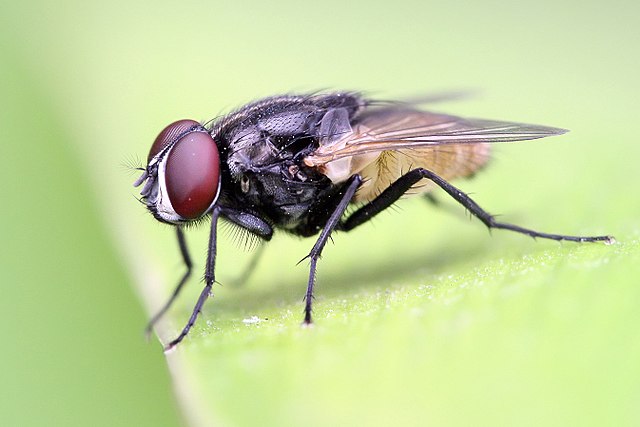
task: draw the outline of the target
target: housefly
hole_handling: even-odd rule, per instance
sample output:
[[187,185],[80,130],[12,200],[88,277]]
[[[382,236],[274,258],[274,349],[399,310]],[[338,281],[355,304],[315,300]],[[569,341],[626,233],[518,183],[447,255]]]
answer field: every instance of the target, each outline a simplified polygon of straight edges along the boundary
[[[172,348],[187,336],[211,291],[214,282],[218,220],[225,220],[266,241],[270,240],[276,229],[304,237],[319,235],[307,257],[310,263],[304,311],[304,323],[312,323],[312,305],[317,262],[332,231],[349,231],[365,223],[406,194],[425,194],[439,187],[490,228],[505,229],[535,237],[562,241],[614,243],[611,236],[583,237],[544,233],[498,221],[461,190],[448,182],[455,178],[468,177],[484,166],[489,159],[491,143],[530,140],[561,134],[566,130],[544,126],[479,119],[470,119],[420,110],[409,104],[373,101],[353,92],[274,96],[251,103],[206,125],[192,120],[179,120],[165,127],[152,144],[142,176],[135,182],[135,186],[142,185],[141,200],[157,220],[174,225],[186,272],[168,301],[149,323],[148,332],[172,304],[191,273],[192,265],[184,237],[184,226],[210,217],[211,224],[205,272],[205,285],[183,330],[166,348]],[[356,205],[355,210],[347,215],[348,205]]]

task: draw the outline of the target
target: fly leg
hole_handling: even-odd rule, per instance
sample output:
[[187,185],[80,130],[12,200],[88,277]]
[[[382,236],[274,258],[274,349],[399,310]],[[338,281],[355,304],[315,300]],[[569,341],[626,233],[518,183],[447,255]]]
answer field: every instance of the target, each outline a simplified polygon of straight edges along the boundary
[[178,337],[165,346],[165,352],[173,348],[185,338],[194,324],[205,302],[209,296],[215,279],[214,271],[217,245],[217,224],[220,213],[220,209],[216,207],[212,211],[210,236],[208,246],[207,261],[205,271],[205,285],[198,299],[190,317],[187,323],[181,332]]
[[354,175],[346,189],[339,203],[334,210],[322,231],[318,239],[310,252],[304,259],[310,258],[310,270],[307,291],[305,295],[305,312],[304,323],[308,324],[312,323],[312,308],[313,292],[316,276],[316,270],[317,262],[321,255],[323,249],[332,232],[337,226],[348,205],[355,194],[357,189],[362,182],[362,178],[358,175]]
[[419,168],[411,171],[401,177],[387,188],[375,199],[355,212],[339,225],[339,229],[348,231],[367,221],[377,214],[391,205],[415,184],[425,177],[435,183],[459,203],[467,209],[489,228],[504,229],[528,235],[534,238],[539,237],[559,241],[591,242],[602,241],[606,244],[612,244],[616,240],[611,236],[573,236],[543,233],[506,223],[497,222],[493,216],[484,210],[466,194],[429,170]]
[[434,206],[439,206],[440,204],[440,202],[431,192],[427,192],[429,193],[424,194],[424,199],[429,203]]
[[265,250],[266,245],[261,243],[252,255],[251,254],[251,259],[247,265],[242,272],[242,273],[232,280],[232,285],[236,287],[240,287],[244,286],[252,275],[262,257]]
[[163,316],[173,303],[179,294],[183,286],[187,281],[191,274],[193,266],[185,239],[182,227],[177,226],[176,229],[177,238],[181,254],[185,265],[187,269],[177,285],[168,301],[164,305],[151,319],[148,323],[145,329],[145,333],[148,339],[152,331],[154,326],[161,317]]
[[215,278],[215,262],[217,250],[217,226],[218,220],[221,215],[228,220],[236,224],[245,228],[251,232],[266,240],[270,239],[273,232],[271,227],[264,221],[252,214],[227,208],[215,207],[211,214],[211,228],[209,240],[206,266],[205,271],[205,285],[199,297],[188,321],[178,337],[165,346],[165,351],[170,350],[182,341],[188,334],[195,322],[205,302],[210,295]]
[[[273,234],[271,226],[263,220],[254,215],[233,209],[220,207],[221,213],[223,217],[235,224],[266,241],[270,240]],[[234,281],[239,287],[247,282],[249,278],[255,269],[264,252],[265,245],[261,243],[253,255],[251,260],[244,270]]]

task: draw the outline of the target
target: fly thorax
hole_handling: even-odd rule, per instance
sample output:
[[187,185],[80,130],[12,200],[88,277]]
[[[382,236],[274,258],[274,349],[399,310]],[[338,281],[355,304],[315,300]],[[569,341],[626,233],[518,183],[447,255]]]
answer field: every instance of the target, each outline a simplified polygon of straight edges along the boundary
[[238,128],[229,138],[230,143],[228,149],[228,154],[227,161],[233,178],[237,180],[243,174],[247,171],[271,163],[277,156],[278,152],[276,148],[262,133],[256,126],[248,126],[246,127]]

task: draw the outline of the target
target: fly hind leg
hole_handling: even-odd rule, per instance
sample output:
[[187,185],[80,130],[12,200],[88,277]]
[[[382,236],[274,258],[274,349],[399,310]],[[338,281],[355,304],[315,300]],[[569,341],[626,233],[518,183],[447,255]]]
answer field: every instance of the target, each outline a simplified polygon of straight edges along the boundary
[[441,188],[489,228],[504,229],[528,235],[534,238],[544,238],[558,241],[593,242],[601,241],[607,244],[615,243],[613,236],[596,236],[590,237],[561,235],[538,232],[515,225],[496,221],[494,217],[483,209],[466,194],[433,172],[419,167],[402,176],[381,193],[378,197],[356,211],[339,225],[340,230],[348,231],[366,222],[398,200],[401,196],[422,179],[429,179]]

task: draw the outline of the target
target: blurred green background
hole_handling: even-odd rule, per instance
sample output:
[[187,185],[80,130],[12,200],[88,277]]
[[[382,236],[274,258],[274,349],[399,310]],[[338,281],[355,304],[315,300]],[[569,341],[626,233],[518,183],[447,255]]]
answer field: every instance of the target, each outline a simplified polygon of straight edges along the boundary
[[[1,225],[2,333],[0,415],[3,425],[325,425],[329,424],[416,425],[636,425],[640,423],[639,243],[640,210],[637,121],[640,113],[638,4],[630,1],[444,2],[153,2],[4,2],[0,7]],[[362,90],[380,98],[400,98],[459,89],[478,92],[472,99],[431,106],[453,114],[546,124],[573,130],[560,138],[497,147],[493,166],[472,181],[457,183],[491,212],[504,214],[503,219],[546,231],[579,234],[615,234],[618,246],[557,244],[496,231],[491,238],[481,224],[447,201],[440,210],[413,199],[350,235],[337,235],[320,263],[315,328],[300,329],[306,266],[294,266],[314,242],[279,236],[269,246],[252,279],[241,288],[234,283],[251,257],[226,237],[220,248],[217,293],[186,343],[165,358],[157,341],[145,342],[141,331],[150,313],[163,302],[182,270],[171,229],[156,223],[134,199],[133,177],[122,164],[143,158],[159,129],[179,117],[207,120],[255,98],[277,93],[324,88]],[[195,278],[159,330],[162,340],[171,339],[186,320],[200,287]],[[205,254],[206,228],[188,234],[199,277]],[[248,326],[242,320],[255,315],[266,321]]]

